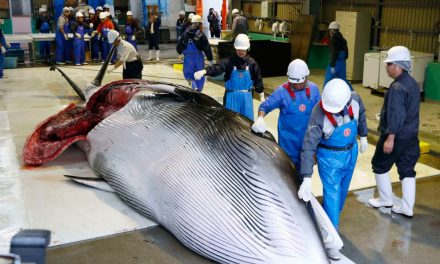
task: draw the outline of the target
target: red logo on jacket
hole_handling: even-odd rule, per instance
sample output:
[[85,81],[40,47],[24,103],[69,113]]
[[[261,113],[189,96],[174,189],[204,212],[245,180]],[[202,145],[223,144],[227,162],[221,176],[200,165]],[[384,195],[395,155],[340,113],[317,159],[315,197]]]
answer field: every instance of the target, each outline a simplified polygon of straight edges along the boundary
[[345,137],[349,137],[351,134],[351,129],[350,128],[346,128],[343,133]]
[[301,112],[305,112],[306,108],[306,105],[305,104],[301,104],[299,107],[299,109]]

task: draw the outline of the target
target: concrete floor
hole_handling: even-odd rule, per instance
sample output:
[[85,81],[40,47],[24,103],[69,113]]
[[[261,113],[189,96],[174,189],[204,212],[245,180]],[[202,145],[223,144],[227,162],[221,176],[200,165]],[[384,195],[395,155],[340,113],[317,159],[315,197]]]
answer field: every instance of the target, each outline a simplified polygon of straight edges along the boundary
[[[1,151],[0,160],[0,251],[12,234],[21,228],[50,227],[56,230],[52,235],[54,240],[48,256],[49,263],[203,263],[208,261],[186,249],[166,231],[159,227],[142,228],[154,225],[123,204],[115,197],[75,185],[63,179],[61,174],[88,173],[87,164],[79,151],[73,148],[49,165],[32,171],[21,167],[21,151],[24,140],[38,122],[61,109],[68,103],[80,101],[62,78],[44,68],[5,70],[9,78],[0,81],[0,147]],[[341,220],[341,232],[345,245],[343,253],[357,263],[376,263],[413,262],[429,263],[440,257],[439,246],[440,206],[432,196],[439,193],[440,176],[417,180],[416,217],[409,223],[386,212],[382,213],[367,207],[364,202],[373,195],[374,177],[371,173],[369,164],[374,147],[376,136],[371,132],[369,136],[370,147],[369,152],[359,156],[357,169],[351,185],[352,190]],[[144,79],[161,80],[186,85],[182,74],[163,66],[178,62],[173,45],[161,45],[161,63],[147,62],[143,73]],[[427,141],[435,151],[440,152],[440,104],[435,102],[424,102],[421,106],[421,140]],[[383,101],[382,97],[370,95],[370,90],[355,83],[354,88],[362,97],[367,108],[368,125],[373,133],[377,125],[375,114],[379,112]],[[423,155],[417,167],[419,177],[439,175],[440,160],[432,155]],[[96,74],[97,66],[90,65],[82,67],[63,67],[81,87]],[[203,91],[221,102],[223,93],[222,82],[208,82]],[[285,76],[263,79],[268,92],[285,81]],[[313,69],[310,79],[322,87],[323,71]],[[268,125],[276,135],[277,112],[265,118]],[[313,193],[318,196],[321,191],[319,177],[314,175]],[[104,83],[120,79],[120,72],[105,76]],[[139,229],[143,230],[100,239],[95,238]],[[140,54],[145,60],[147,51],[145,45],[140,45]],[[400,187],[398,183],[395,187],[395,194],[400,196]],[[254,100],[254,108],[258,107],[258,101]],[[398,176],[393,172],[393,181]],[[71,221],[79,218],[83,221]]]

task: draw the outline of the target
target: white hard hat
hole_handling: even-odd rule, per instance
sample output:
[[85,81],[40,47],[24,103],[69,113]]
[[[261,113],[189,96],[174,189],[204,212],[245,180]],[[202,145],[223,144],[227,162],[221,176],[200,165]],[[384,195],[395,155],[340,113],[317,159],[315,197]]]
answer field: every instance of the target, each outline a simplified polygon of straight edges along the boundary
[[98,11],[99,9],[99,11],[103,11],[103,8],[100,6],[99,6],[95,9]]
[[47,9],[43,7],[39,8],[39,13],[47,12]]
[[188,18],[192,19],[194,15],[194,13],[190,13],[188,16]]
[[77,19],[79,17],[83,17],[83,16],[82,12],[78,11],[76,14]]
[[351,97],[351,92],[349,87],[347,83],[343,80],[338,78],[335,78],[331,80],[324,86],[322,94],[322,104],[325,111],[332,113],[339,113],[349,101]]
[[108,34],[107,35],[108,41],[110,44],[114,43],[115,40],[120,36],[118,32],[115,30],[109,30]]
[[132,11],[127,11],[126,16],[133,16],[133,15]]
[[386,60],[383,61],[386,63],[391,62],[402,61],[406,61],[410,62],[411,60],[410,52],[406,47],[402,46],[395,46],[388,50],[388,55]]
[[104,4],[103,8],[111,9],[109,8],[111,7],[107,4]]
[[239,10],[237,9],[233,9],[232,12],[233,16],[234,14],[238,14],[239,12]]
[[99,14],[99,18],[101,19],[105,19],[107,17],[106,12],[102,12]]
[[70,11],[69,7],[64,7],[63,9],[63,13],[65,11]]
[[91,14],[95,14],[95,12],[92,8],[88,10],[88,13]]
[[289,83],[300,83],[304,82],[310,73],[309,69],[307,65],[303,60],[299,59],[295,59],[289,64],[287,74]]
[[201,23],[203,22],[201,16],[197,15],[194,15],[191,20],[192,23]]
[[179,13],[179,15],[183,15],[184,16],[185,15],[185,11],[181,10]]
[[332,21],[334,22],[331,22],[328,28],[330,30],[339,30],[340,28],[340,24],[336,21]]
[[69,11],[74,11],[74,8],[73,7],[69,7]]
[[249,37],[245,34],[238,34],[236,38],[235,37],[234,48],[237,50],[248,50],[250,47],[250,42]]

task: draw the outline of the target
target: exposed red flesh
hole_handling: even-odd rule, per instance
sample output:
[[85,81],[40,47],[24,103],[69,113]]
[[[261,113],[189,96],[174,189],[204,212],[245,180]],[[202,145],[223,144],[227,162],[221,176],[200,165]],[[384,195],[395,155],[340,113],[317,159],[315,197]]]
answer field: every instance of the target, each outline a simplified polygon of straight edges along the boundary
[[124,80],[111,83],[104,86],[94,94],[92,96],[85,107],[81,107],[71,104],[57,114],[50,117],[38,125],[33,133],[28,138],[24,146],[23,155],[23,161],[29,165],[40,165],[48,162],[54,159],[58,156],[71,145],[77,141],[86,139],[88,132],[92,130],[94,126],[113,113],[125,106],[131,99],[135,93],[139,91],[141,83],[145,83],[149,81],[142,81]]

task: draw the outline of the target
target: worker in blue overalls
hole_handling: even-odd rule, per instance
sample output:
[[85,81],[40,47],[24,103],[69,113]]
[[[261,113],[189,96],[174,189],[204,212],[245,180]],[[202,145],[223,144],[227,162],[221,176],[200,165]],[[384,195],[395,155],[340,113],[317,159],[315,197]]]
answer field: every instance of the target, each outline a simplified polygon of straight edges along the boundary
[[254,86],[256,91],[260,94],[260,100],[264,102],[264,88],[262,79],[260,69],[256,61],[247,54],[250,47],[250,42],[248,36],[244,34],[240,34],[235,38],[234,45],[237,53],[233,55],[219,64],[215,64],[193,74],[196,81],[199,80],[205,75],[212,76],[217,76],[224,73],[225,87],[224,106],[228,109],[239,113],[253,121],[254,119],[252,89]]
[[[45,7],[41,7],[40,9],[39,7],[39,16],[36,20],[36,24],[35,27],[38,32],[43,33],[50,33],[50,32],[52,28],[50,21],[50,19],[47,15],[47,11]],[[41,41],[43,42],[39,42],[40,58],[44,60],[45,62],[49,62],[50,60],[50,41]]]
[[71,31],[74,32],[73,48],[74,58],[74,64],[77,66],[84,65],[88,64],[85,61],[85,43],[84,36],[86,28],[84,24],[84,17],[82,13],[81,12],[77,12],[75,16],[76,16],[76,22],[72,22],[71,25]]
[[69,24],[68,19],[69,21],[69,15],[70,11],[68,7],[64,7],[63,10],[63,14],[59,16],[58,20],[57,20],[56,41],[56,64],[61,65],[65,64],[65,44],[68,39],[67,30]]
[[[359,149],[361,153],[366,152],[368,145],[367,138],[368,130],[366,120],[365,108],[359,95],[352,91],[344,80],[336,78],[328,82],[324,88],[322,94],[322,99],[314,108],[308,124],[308,128],[304,138],[301,153],[301,174],[303,181],[298,192],[298,196],[306,202],[310,200],[311,194],[311,176],[313,173],[313,167],[315,163],[315,153],[318,166],[318,170],[323,186],[323,207],[336,229],[339,230],[339,217],[344,205],[348,190],[357,160],[358,152],[358,147],[356,136],[359,135],[361,144]],[[329,252],[333,254],[333,259],[340,259],[339,251]]]
[[89,17],[86,22],[86,25],[88,25],[88,32],[86,32],[90,35],[90,39],[91,43],[90,42],[91,48],[91,58],[94,62],[98,62],[99,56],[99,45],[98,38],[96,30],[100,22],[98,18],[94,9],[90,8],[88,12],[89,13]]
[[320,99],[320,93],[317,85],[307,79],[310,73],[308,66],[302,59],[295,59],[289,64],[287,73],[288,81],[278,87],[260,106],[257,120],[252,126],[252,131],[259,133],[264,133],[267,129],[263,117],[273,110],[278,108],[280,111],[278,122],[278,143],[289,156],[294,164],[298,172],[300,171],[300,156],[303,140],[307,127],[311,113],[313,108]]
[[[2,28],[0,28],[0,79],[5,78],[3,71],[5,66],[5,57],[6,51],[10,48],[10,44],[6,41]],[[4,24],[4,20],[2,19],[0,19],[0,25],[2,25]]]
[[194,15],[192,19],[192,25],[179,39],[176,48],[178,55],[184,54],[183,67],[183,73],[185,78],[193,89],[201,92],[204,86],[205,78],[201,78],[200,80],[194,80],[194,73],[204,69],[204,53],[212,66],[213,57],[211,48],[208,40],[206,36],[201,29],[202,25],[202,18],[198,15]]
[[126,16],[127,14],[127,18],[125,26],[125,40],[134,46],[134,47],[137,51],[137,48],[136,35],[140,33],[141,31],[141,29],[137,20],[133,18],[133,14],[131,11],[127,11]]
[[338,78],[344,80],[349,86],[352,91],[353,89],[351,85],[346,78],[346,61],[349,55],[348,53],[347,42],[339,30],[341,25],[336,21],[330,23],[328,30],[329,30],[330,38],[329,48],[330,50],[330,61],[328,66],[327,66],[324,83],[324,88],[328,81],[334,78]]
[[[72,63],[73,61],[73,38],[67,38],[64,45],[64,50],[65,62],[68,63]],[[71,24],[75,22],[76,19],[73,7],[69,7],[69,14],[67,23],[65,25],[64,30],[67,35],[74,32],[71,31]]]

